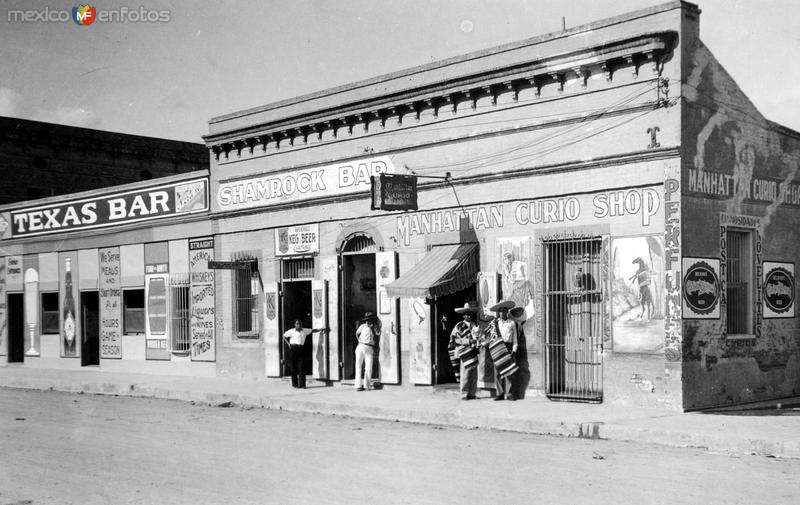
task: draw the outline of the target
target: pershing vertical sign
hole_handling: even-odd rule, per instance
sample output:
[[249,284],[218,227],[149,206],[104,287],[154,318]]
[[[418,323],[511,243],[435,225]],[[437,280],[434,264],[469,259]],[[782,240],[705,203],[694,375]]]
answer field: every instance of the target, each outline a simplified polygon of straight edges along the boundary
[[106,227],[186,214],[208,211],[208,179],[202,178],[91,197],[14,210],[6,214],[7,229],[1,238],[17,238]]
[[216,198],[221,211],[227,211],[292,203],[320,198],[371,191],[371,177],[386,173],[394,173],[395,169],[389,157],[383,156],[279,173],[269,174],[243,179],[220,182]]

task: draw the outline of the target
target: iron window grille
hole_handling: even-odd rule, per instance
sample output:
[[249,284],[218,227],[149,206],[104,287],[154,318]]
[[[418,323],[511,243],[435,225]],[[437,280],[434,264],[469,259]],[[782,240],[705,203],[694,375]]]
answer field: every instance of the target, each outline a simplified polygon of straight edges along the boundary
[[172,343],[172,354],[184,356],[188,355],[190,350],[190,292],[188,276],[174,276],[170,278],[170,309],[169,313],[170,327],[170,332]]
[[751,232],[743,230],[726,230],[727,251],[726,264],[726,299],[727,303],[726,307],[727,329],[728,334],[743,335],[753,333],[752,326],[752,251]]

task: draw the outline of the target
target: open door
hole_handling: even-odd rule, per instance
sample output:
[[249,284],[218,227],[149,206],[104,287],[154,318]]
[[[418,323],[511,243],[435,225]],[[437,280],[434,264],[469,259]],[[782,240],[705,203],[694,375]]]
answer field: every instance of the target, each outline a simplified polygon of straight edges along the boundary
[[394,251],[376,253],[376,294],[377,314],[381,322],[381,333],[379,341],[379,354],[376,360],[380,366],[380,381],[384,384],[399,384],[400,380],[399,359],[399,302],[396,298],[388,296],[385,286],[398,278],[397,255]]
[[100,365],[100,318],[99,295],[97,291],[84,291],[80,293],[81,305],[82,324],[81,331],[81,366]]
[[[326,330],[312,333],[312,359],[313,367],[312,374],[315,379],[329,379],[329,332]],[[312,280],[312,323],[313,327],[318,329],[329,328],[328,315],[327,282],[323,280]]]
[[280,346],[282,341],[281,337],[279,312],[278,308],[279,290],[279,283],[264,283],[264,341],[265,363],[265,373],[267,377],[281,377],[281,365]]

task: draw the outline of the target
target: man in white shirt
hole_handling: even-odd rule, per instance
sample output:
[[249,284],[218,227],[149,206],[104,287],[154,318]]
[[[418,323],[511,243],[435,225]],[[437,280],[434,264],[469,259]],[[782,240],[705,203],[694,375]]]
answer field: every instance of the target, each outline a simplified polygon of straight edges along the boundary
[[[376,332],[377,334],[375,315],[371,312],[367,312],[362,320],[362,324],[357,328],[356,333],[358,344],[355,350],[356,367],[355,386],[357,391],[370,390],[374,356],[374,350],[376,342]],[[364,366],[364,378],[362,384],[362,366]]]
[[294,320],[294,327],[286,331],[282,336],[288,345],[288,365],[291,375],[292,387],[297,388],[306,388],[304,366],[304,346],[306,338],[310,333],[321,331],[317,329],[304,328],[300,318]]

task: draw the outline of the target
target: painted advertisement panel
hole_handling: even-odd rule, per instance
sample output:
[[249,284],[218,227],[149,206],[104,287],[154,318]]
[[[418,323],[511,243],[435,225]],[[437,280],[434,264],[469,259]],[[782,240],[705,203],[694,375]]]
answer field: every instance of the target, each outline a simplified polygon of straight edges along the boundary
[[120,252],[119,247],[111,247],[109,248],[99,249],[99,292],[100,314],[100,357],[106,359],[122,359],[122,294],[121,275]]
[[661,351],[664,347],[664,265],[664,238],[661,234],[637,237],[627,237],[612,240],[611,262],[612,266],[611,292],[612,296],[612,317],[613,351],[618,352],[636,352],[643,353]]
[[425,298],[405,298],[401,299],[406,305],[410,323],[408,331],[410,347],[409,377],[411,384],[432,385],[431,341],[430,328],[430,306],[425,303]]
[[763,262],[763,312],[764,318],[794,318],[796,314],[795,303],[797,292],[795,277],[794,263],[776,262]]
[[39,283],[39,274],[38,255],[27,255],[23,258],[24,278],[24,305],[25,327],[25,356],[39,356],[40,342],[39,320],[40,306]]
[[0,356],[5,356],[7,353],[7,320],[6,297],[7,293],[6,286],[6,274],[7,270],[5,257],[0,257]]
[[720,319],[721,284],[719,278],[720,260],[712,258],[700,258],[684,257],[682,262],[684,275],[683,282],[683,318],[688,319]]
[[378,361],[380,365],[380,382],[386,384],[398,384],[400,380],[399,375],[399,341],[398,337],[399,317],[396,298],[389,297],[386,291],[386,285],[396,279],[398,275],[396,252],[379,252],[375,254],[376,271],[376,289],[378,316],[381,322],[380,332]]
[[216,352],[215,347],[215,289],[214,282],[215,271],[208,268],[208,262],[214,260],[214,242],[212,237],[189,240],[190,301],[190,355],[192,361],[215,361]]

